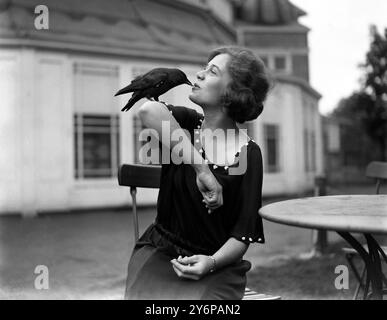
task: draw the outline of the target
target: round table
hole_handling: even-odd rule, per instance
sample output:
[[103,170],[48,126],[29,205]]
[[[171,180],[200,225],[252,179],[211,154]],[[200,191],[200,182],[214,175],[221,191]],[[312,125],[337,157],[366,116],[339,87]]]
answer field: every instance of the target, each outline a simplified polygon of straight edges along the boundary
[[[339,196],[329,196],[304,198],[282,201],[270,204],[263,207],[259,210],[260,215],[267,220],[282,224],[306,228],[336,231],[343,238],[357,251],[364,261],[367,272],[367,287],[370,282],[372,288],[372,292],[371,296],[376,299],[382,299],[383,295],[383,281],[387,286],[387,281],[382,272],[380,255],[387,263],[387,257],[377,242],[371,234],[387,234],[387,195],[341,195]],[[350,233],[361,233],[365,236],[368,247],[368,252],[364,248]]]

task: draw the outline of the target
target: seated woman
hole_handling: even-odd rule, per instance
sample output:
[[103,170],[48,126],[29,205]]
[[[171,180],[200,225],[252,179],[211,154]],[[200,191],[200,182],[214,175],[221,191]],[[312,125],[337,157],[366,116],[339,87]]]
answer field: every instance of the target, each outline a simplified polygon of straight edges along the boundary
[[[261,114],[269,87],[269,83],[263,62],[247,49],[236,47],[222,47],[210,53],[207,66],[197,73],[197,80],[189,96],[190,100],[202,107],[204,116],[189,108],[172,106],[156,102],[145,102],[140,109],[140,118],[145,126],[156,130],[164,145],[169,145],[169,151],[178,143],[169,137],[161,136],[162,121],[170,122],[170,132],[182,128],[188,130],[190,138],[182,141],[186,143],[184,149],[191,150],[191,155],[185,157],[182,164],[162,164],[161,180],[157,206],[157,217],[137,242],[128,265],[125,299],[239,299],[243,297],[246,284],[246,274],[251,267],[250,262],[242,259],[249,245],[254,242],[264,243],[263,224],[258,212],[261,205],[262,181],[263,176],[261,151],[258,145],[239,129],[236,124],[255,119]],[[235,133],[232,135],[218,135],[219,131]]]

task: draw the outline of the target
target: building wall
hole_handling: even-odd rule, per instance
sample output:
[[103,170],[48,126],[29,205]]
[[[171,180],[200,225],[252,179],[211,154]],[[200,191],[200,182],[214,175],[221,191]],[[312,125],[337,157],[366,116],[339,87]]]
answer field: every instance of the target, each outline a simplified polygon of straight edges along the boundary
[[[322,154],[322,144],[320,132],[321,120],[318,110],[316,98],[311,96],[296,85],[281,83],[277,83],[275,87],[269,95],[262,114],[254,123],[254,137],[260,146],[263,154],[265,171],[264,176],[263,195],[270,196],[285,194],[298,194],[313,188],[315,175],[321,173],[323,169],[323,164],[321,160]],[[267,153],[265,138],[263,129],[265,124],[274,124],[279,126],[279,171],[272,173],[267,171]],[[316,163],[314,169],[305,171],[305,147],[303,141],[303,135],[306,122],[314,131],[316,136],[315,149],[315,157]],[[309,104],[309,118],[305,121],[303,112],[306,100]]]
[[292,61],[293,75],[302,79],[303,79],[309,83],[309,58],[308,54],[293,54],[292,57]]
[[[144,60],[139,57],[130,59],[123,59],[51,52],[31,49],[2,50],[0,54],[0,86],[2,94],[2,110],[0,138],[0,173],[2,177],[0,181],[0,213],[21,212],[26,215],[31,215],[41,211],[54,211],[127,205],[130,201],[129,189],[118,186],[116,177],[100,179],[75,179],[74,122],[74,114],[78,108],[75,104],[75,86],[74,65],[83,63],[96,66],[114,68],[118,70],[117,88],[109,88],[112,92],[111,104],[107,107],[108,112],[116,113],[120,120],[120,163],[134,163],[134,146],[133,117],[142,101],[138,102],[130,112],[123,113],[119,111],[129,97],[122,96],[113,98],[114,91],[127,85],[137,72],[159,66],[171,66],[164,62]],[[304,168],[303,130],[303,106],[308,103],[312,120],[318,133],[320,124],[316,101],[295,84],[278,83],[269,96],[264,112],[253,124],[253,136],[261,147],[265,159],[266,150],[263,128],[264,124],[277,124],[279,128],[279,173],[265,173],[263,195],[291,194],[299,193],[313,186],[314,172],[305,172]],[[201,110],[188,100],[189,86],[179,86],[160,98],[172,104],[188,106]],[[155,204],[157,197],[157,190],[142,189],[138,194],[140,204]],[[176,65],[186,72],[190,79],[194,80],[199,66],[192,64]],[[317,136],[317,171],[321,170],[320,140]],[[93,102],[94,97],[93,90],[100,90],[91,86],[84,98]],[[90,112],[100,112],[96,102],[95,109],[91,103]]]
[[[74,169],[74,123],[75,101],[74,64],[85,63],[97,66],[118,68],[119,81],[116,88],[111,92],[113,104],[108,112],[115,110],[120,120],[120,144],[121,156],[120,163],[133,163],[134,153],[133,113],[143,101],[139,102],[132,112],[123,113],[119,111],[129,97],[113,98],[116,91],[130,82],[139,66],[149,69],[158,66],[172,66],[158,61],[151,62],[139,59],[115,59],[47,52],[30,49],[22,50],[2,50],[0,54],[0,86],[2,94],[2,112],[0,142],[1,152],[0,172],[2,176],[0,183],[0,213],[23,212],[26,216],[41,211],[60,211],[74,209],[127,205],[129,200],[129,190],[118,186],[116,177],[100,179],[76,179]],[[191,104],[186,97],[189,86],[174,89],[160,98],[172,103]],[[157,192],[144,189],[139,194],[139,204],[155,204]],[[198,66],[185,65],[180,67],[193,79]],[[89,111],[95,113],[101,112],[97,108]],[[93,92],[89,92],[90,100],[93,100]]]
[[307,37],[305,33],[298,33],[284,32],[283,29],[285,27],[281,27],[281,32],[275,32],[275,29],[267,30],[266,32],[262,31],[258,32],[255,30],[246,30],[244,37],[245,44],[252,47],[271,48],[307,48]]
[[[20,125],[22,114],[20,107],[21,103],[20,94],[22,89],[19,85],[21,77],[21,52],[17,52],[10,50],[2,50],[0,53],[0,87],[1,97],[0,138],[0,176],[0,203],[1,207],[0,212],[7,211],[14,211],[18,210],[18,204],[22,202],[21,191],[21,183],[19,183],[22,177],[21,171],[22,169],[21,163],[22,153],[22,135],[27,134],[28,130]],[[23,115],[24,119],[28,115]]]
[[[241,45],[246,46],[254,50],[260,56],[271,71],[277,74],[285,74],[294,76],[309,83],[309,49],[307,43],[307,34],[305,30],[288,30],[283,27],[277,31],[275,28],[264,28],[251,26],[249,27],[238,27],[238,40]],[[277,59],[281,59],[283,66],[277,64]],[[298,40],[294,40],[293,37]]]

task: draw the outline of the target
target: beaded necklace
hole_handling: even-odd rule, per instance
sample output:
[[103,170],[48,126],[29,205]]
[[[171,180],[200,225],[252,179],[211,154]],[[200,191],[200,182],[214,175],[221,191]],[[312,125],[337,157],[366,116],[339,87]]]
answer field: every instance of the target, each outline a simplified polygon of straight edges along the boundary
[[[206,156],[203,146],[198,150],[199,152],[205,160],[205,162],[211,169],[211,166],[214,170],[219,168],[223,170],[227,173],[229,168],[237,165],[239,161],[239,156],[242,151],[242,148],[246,147],[247,148],[250,142],[254,142],[255,141],[248,136],[247,135],[248,140],[244,145],[240,147],[239,151],[235,153],[234,158],[234,163],[230,165],[221,165],[215,164],[209,161]],[[204,118],[202,115],[200,119],[199,118],[199,123],[194,131],[195,136],[194,138],[195,144],[200,144],[201,146],[201,134],[202,126]]]

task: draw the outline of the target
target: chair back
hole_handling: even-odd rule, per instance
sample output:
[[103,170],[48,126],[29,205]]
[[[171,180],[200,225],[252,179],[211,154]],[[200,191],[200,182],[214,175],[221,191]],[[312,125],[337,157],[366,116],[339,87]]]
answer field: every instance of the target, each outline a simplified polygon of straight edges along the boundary
[[149,165],[124,164],[119,168],[118,175],[118,181],[120,186],[136,187],[147,188],[159,188],[160,184],[161,166]]
[[128,164],[122,164],[118,171],[118,182],[120,186],[130,187],[130,192],[132,199],[132,206],[133,216],[134,230],[135,244],[139,238],[139,225],[137,209],[136,195],[137,191],[137,187],[144,188],[159,188],[160,186],[161,166],[148,165]]
[[376,194],[379,194],[380,190],[381,183],[383,180],[387,180],[387,162],[382,162],[374,161],[370,163],[369,163],[366,169],[366,177],[372,178],[376,179]]

